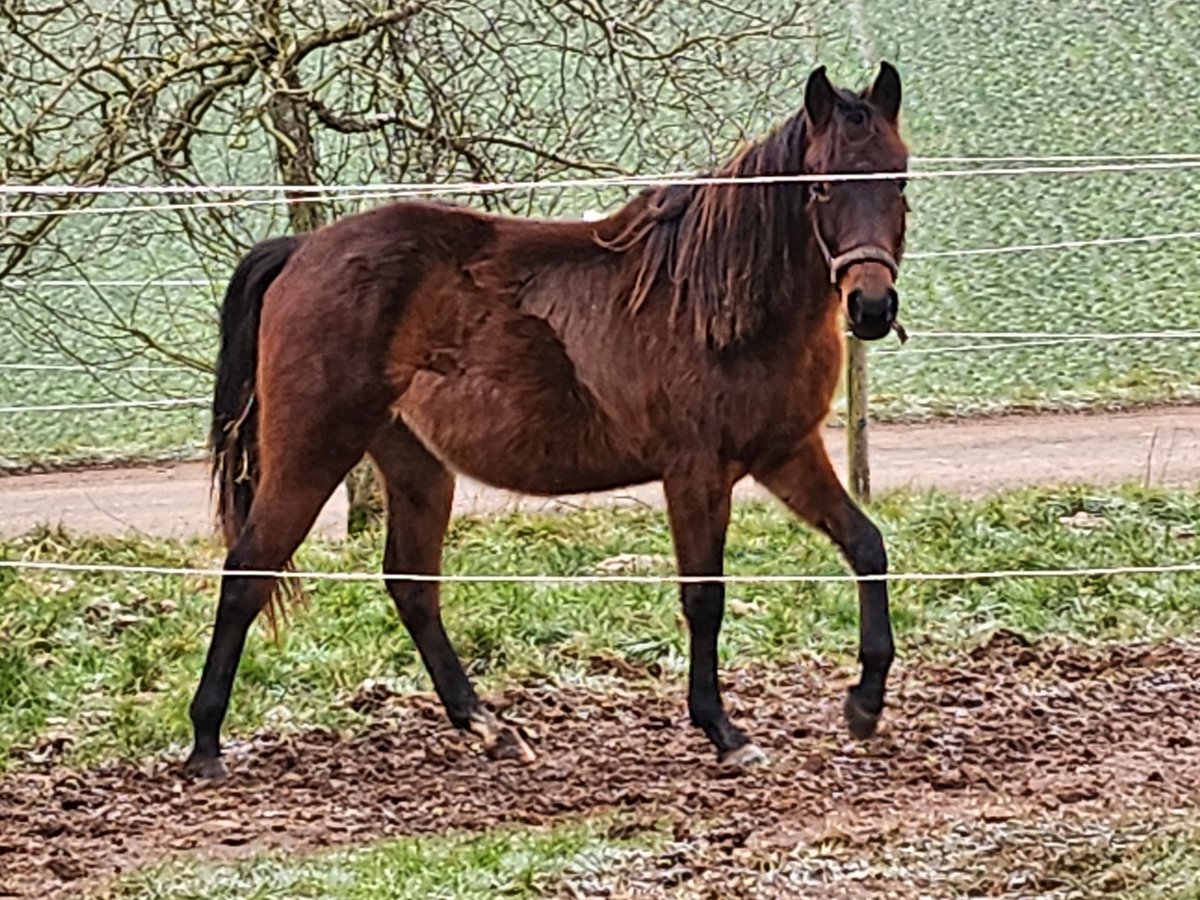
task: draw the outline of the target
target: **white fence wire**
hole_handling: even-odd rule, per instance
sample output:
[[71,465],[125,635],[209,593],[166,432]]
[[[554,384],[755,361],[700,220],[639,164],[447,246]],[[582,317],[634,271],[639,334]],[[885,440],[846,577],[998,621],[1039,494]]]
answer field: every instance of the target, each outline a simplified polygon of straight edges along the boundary
[[730,585],[747,584],[859,583],[868,582],[962,582],[1024,578],[1072,578],[1144,575],[1200,574],[1200,561],[1146,566],[1129,566],[999,570],[952,572],[904,572],[868,575],[842,574],[802,574],[693,576],[637,574],[574,575],[526,574],[464,574],[376,573],[239,569],[231,573],[221,568],[156,566],[8,559],[0,561],[0,569],[52,572],[214,578],[233,573],[239,577],[342,582],[392,582],[474,584],[575,585],[617,584],[668,585],[719,583]]
[[270,198],[53,209],[0,211],[0,220],[88,215],[120,215],[194,209],[255,206],[330,201],[456,195],[463,196],[552,189],[644,188],[671,185],[742,185],[889,180],[932,180],[989,177],[1019,177],[1158,172],[1200,169],[1200,157],[1187,157],[1151,161],[1037,165],[849,173],[789,174],[754,176],[679,175],[641,176],[606,176],[589,178],[516,180],[507,182],[391,183],[352,185],[213,184],[204,185],[0,185],[0,196],[72,197],[77,196],[166,196],[239,195],[259,193],[280,194]]
[[25,363],[0,363],[0,371],[80,372],[87,372],[95,374],[114,374],[133,375],[190,372],[194,373],[198,371],[196,368],[183,366],[164,366],[135,364],[125,365],[110,362],[93,364],[83,363],[32,362]]
[[[1114,237],[1090,238],[1040,243],[1032,243],[986,247],[907,252],[904,257],[905,261],[1013,254],[1028,252],[1083,249],[1087,248],[1200,240],[1200,230],[1185,231]],[[40,279],[10,278],[0,281],[0,288],[21,289],[37,288],[54,289],[72,288],[87,289],[126,288],[221,287],[228,281],[217,279],[185,279],[179,278],[141,279]]]
[[[1050,332],[1028,331],[994,332],[908,332],[909,339],[975,339],[983,342],[939,347],[880,348],[876,352],[882,355],[931,355],[978,351],[992,351],[1099,342],[1200,340],[1200,330],[1193,331],[1103,332]],[[35,363],[1,363],[0,371],[51,372],[134,375],[161,373],[181,373],[202,374],[201,370],[183,366],[124,366],[105,364]],[[31,412],[56,412],[93,409],[117,409],[132,406],[199,406],[207,402],[204,397],[143,400],[33,406],[0,406],[0,414]]]
[[[874,352],[883,355],[929,355],[979,351],[992,351],[1086,343],[1137,341],[1200,341],[1200,330],[1175,330],[1169,331],[1089,332],[1013,331],[909,331],[909,340],[973,340],[981,342],[939,347],[924,347],[880,348]],[[202,374],[202,370],[184,366],[124,365],[101,363],[28,362],[24,363],[0,363],[0,372],[63,372],[133,376],[149,374],[181,373]],[[132,406],[177,406],[204,405],[206,398],[165,398],[131,401],[97,402],[23,406],[0,406],[0,414],[32,412],[57,412],[94,409],[117,409]]]
[[1117,237],[1093,238],[1040,243],[1029,243],[977,248],[954,248],[945,250],[917,251],[905,254],[905,261],[980,256],[986,256],[1057,250],[1067,250],[1148,243],[1159,243],[1200,239],[1200,230]]
[[796,183],[835,181],[887,180],[899,177],[922,179],[1068,174],[1119,173],[1200,168],[1200,154],[1169,154],[1158,157],[1123,156],[995,157],[912,158],[914,164],[991,161],[1012,162],[1024,160],[1035,164],[963,168],[845,173],[803,173],[751,176],[718,176],[679,172],[652,175],[625,175],[481,182],[391,182],[356,185],[223,184],[179,185],[105,184],[89,185],[41,184],[0,184],[0,196],[141,195],[187,196],[191,195],[273,193],[312,194],[376,192],[385,191],[401,194],[454,193],[487,193],[499,191],[570,188],[663,186],[670,184],[695,185]]
[[167,398],[121,401],[105,401],[35,405],[0,406],[0,414],[66,412],[92,410],[111,410],[143,408],[198,407],[212,402],[207,397],[192,397],[190,398]]

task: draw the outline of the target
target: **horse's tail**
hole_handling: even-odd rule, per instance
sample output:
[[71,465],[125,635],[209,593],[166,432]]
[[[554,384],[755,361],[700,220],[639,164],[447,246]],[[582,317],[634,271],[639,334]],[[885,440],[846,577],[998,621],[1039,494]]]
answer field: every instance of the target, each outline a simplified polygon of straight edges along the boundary
[[255,399],[260,314],[265,293],[302,241],[301,237],[285,236],[259,242],[244,256],[235,269],[225,293],[220,314],[220,340],[209,443],[213,484],[217,493],[216,515],[227,547],[234,546],[246,522],[259,479],[258,414]]

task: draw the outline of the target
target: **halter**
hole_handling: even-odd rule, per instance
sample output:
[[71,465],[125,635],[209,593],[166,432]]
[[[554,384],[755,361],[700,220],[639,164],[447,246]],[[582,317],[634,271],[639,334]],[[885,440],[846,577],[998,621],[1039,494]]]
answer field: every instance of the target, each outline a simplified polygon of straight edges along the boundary
[[[836,286],[842,272],[856,264],[864,262],[875,262],[883,265],[889,269],[894,280],[898,275],[898,263],[890,252],[876,245],[859,245],[834,257],[822,235],[816,211],[816,202],[810,201],[810,223],[818,246],[829,269],[831,285]],[[895,320],[892,325],[902,345],[908,341],[908,334],[899,321]]]
[[833,255],[823,238],[814,205],[812,209],[811,224],[818,246],[830,271],[830,285],[836,285],[842,272],[856,264],[864,262],[874,262],[882,264],[889,269],[893,278],[898,276],[898,265],[892,254],[881,247],[874,245],[863,245],[853,248],[838,255]]

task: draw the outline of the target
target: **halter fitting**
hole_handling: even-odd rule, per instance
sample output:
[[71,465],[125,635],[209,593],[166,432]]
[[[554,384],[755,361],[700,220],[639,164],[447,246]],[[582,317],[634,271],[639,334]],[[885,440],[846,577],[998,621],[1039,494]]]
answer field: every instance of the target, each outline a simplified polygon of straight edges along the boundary
[[846,269],[860,262],[874,262],[882,264],[889,269],[893,278],[898,276],[898,265],[892,254],[883,248],[873,245],[863,245],[834,256],[829,249],[822,235],[816,214],[811,217],[811,223],[816,240],[829,269],[831,285],[836,285],[841,273]]

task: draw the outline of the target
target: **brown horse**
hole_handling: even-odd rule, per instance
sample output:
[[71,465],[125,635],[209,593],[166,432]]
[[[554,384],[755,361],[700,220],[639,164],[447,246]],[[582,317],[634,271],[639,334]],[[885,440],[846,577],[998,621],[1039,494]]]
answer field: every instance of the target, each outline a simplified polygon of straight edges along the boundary
[[[820,432],[840,375],[843,312],[858,337],[877,340],[892,330],[899,305],[894,283],[905,237],[907,148],[898,133],[901,79],[886,62],[869,88],[857,94],[831,85],[822,66],[808,78],[802,110],[713,173],[722,176],[895,172],[895,179],[676,185],[648,190],[599,223],[510,219],[437,203],[400,202],[345,218],[308,235],[261,242],[238,265],[225,296],[211,438],[221,521],[229,549],[210,650],[190,712],[196,738],[187,771],[207,776],[223,773],[218,739],[248,627],[273,598],[276,580],[237,572],[285,568],[329,496],[366,453],[378,466],[388,499],[385,573],[438,574],[457,471],[500,488],[541,495],[596,491],[662,479],[680,575],[721,576],[733,484],[750,474],[839,546],[857,574],[885,574],[886,552],[879,532],[848,497],[827,457]],[[442,625],[437,583],[390,580],[386,584],[454,726],[475,733],[493,758],[534,759],[523,737],[481,704]],[[726,762],[745,765],[764,757],[726,715],[718,683],[717,644],[725,600],[721,582],[689,581],[681,589],[691,635],[688,712]],[[870,737],[881,713],[893,646],[885,581],[859,583],[861,678],[844,703],[850,731]]]

